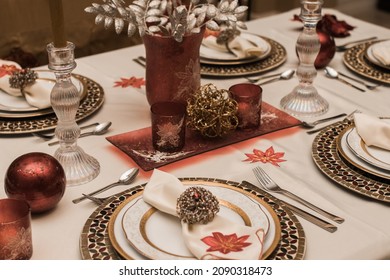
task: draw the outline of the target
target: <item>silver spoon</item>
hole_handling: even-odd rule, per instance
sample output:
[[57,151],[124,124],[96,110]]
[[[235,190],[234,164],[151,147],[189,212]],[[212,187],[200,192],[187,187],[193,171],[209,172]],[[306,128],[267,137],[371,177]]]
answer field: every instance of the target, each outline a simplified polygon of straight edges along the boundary
[[[107,132],[109,127],[110,127],[112,123],[110,122],[105,122],[96,126],[94,130],[89,132],[82,133],[79,137],[83,137],[93,135],[101,135]],[[55,142],[51,142],[47,145],[51,146],[54,145],[59,144],[60,141],[56,141]]]
[[140,169],[136,168],[131,168],[122,174],[117,182],[111,184],[95,191],[81,197],[80,197],[73,200],[71,201],[76,204],[82,201],[88,197],[86,196],[93,196],[100,193],[105,191],[113,187],[120,185],[128,185],[132,183],[138,174]]
[[337,71],[334,69],[330,67],[326,67],[325,69],[328,69],[329,72],[332,71],[336,72],[339,75],[347,78],[359,83],[363,85],[368,89],[372,90],[382,85],[380,84],[373,85],[369,84],[368,84],[363,81],[347,75]]
[[246,78],[249,82],[254,83],[259,81],[263,79],[276,77],[281,75],[283,73],[275,73],[277,74],[272,74],[264,76],[254,77],[246,77]]
[[270,79],[264,82],[260,83],[257,84],[259,85],[263,85],[280,80],[287,80],[291,78],[292,78],[295,73],[295,70],[289,69],[280,74],[280,76],[276,78]]
[[[37,133],[33,133],[31,134],[47,141],[53,139],[55,137],[55,133],[53,133],[49,134],[36,132]],[[83,129],[99,125],[99,123],[97,122],[95,123],[89,124],[84,126],[80,126],[80,129]]]
[[342,82],[360,91],[365,92],[365,90],[356,86],[341,78],[339,76],[338,72],[332,68],[328,67],[327,66],[324,70],[325,73],[327,77],[334,79],[337,79]]

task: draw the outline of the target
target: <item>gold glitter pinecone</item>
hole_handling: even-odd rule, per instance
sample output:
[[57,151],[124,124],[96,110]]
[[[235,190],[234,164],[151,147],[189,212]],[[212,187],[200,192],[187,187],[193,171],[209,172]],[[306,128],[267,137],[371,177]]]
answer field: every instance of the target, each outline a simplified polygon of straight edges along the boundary
[[189,187],[181,194],[177,201],[176,211],[180,219],[184,222],[189,224],[193,224],[197,223],[206,224],[214,219],[215,215],[219,212],[219,203],[217,199],[211,192],[204,188],[200,187]]

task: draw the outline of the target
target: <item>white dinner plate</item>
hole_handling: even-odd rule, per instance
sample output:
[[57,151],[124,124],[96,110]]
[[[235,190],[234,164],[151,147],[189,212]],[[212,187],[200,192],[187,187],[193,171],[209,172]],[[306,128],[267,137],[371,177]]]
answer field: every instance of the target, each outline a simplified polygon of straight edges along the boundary
[[337,147],[343,158],[356,168],[365,172],[372,175],[385,179],[390,179],[390,171],[378,167],[370,163],[365,160],[351,149],[347,141],[347,137],[351,134],[349,133],[356,129],[354,127],[350,127],[340,134],[337,144],[339,145]]
[[[13,96],[7,93],[0,89],[0,117],[10,117],[19,118],[32,117],[53,112],[50,105],[46,108],[38,108],[30,105],[23,96]],[[55,83],[55,77],[53,72],[42,70],[37,70],[38,76],[37,82],[41,83],[42,87],[46,88],[50,92]],[[72,76],[72,82],[76,87],[80,93],[81,99],[85,97],[87,92],[80,80]]]
[[[192,259],[196,258],[187,250],[181,235],[181,227],[179,219],[170,215],[160,212],[143,201],[141,192],[125,202],[114,214],[109,224],[109,237],[111,242],[120,255],[126,259]],[[190,182],[192,187],[197,185],[209,189],[219,198],[221,205],[221,209],[219,214],[235,222],[264,228],[266,234],[263,252],[263,259],[270,255],[275,248],[279,241],[280,235],[280,225],[276,214],[269,205],[256,197],[249,194],[245,194],[242,190],[219,184],[195,184]]]
[[226,49],[226,51],[222,51],[210,48],[202,44],[200,48],[200,53],[201,63],[214,64],[231,64],[233,65],[243,63],[247,63],[251,62],[258,61],[267,57],[270,53],[272,48],[270,44],[260,36],[255,34],[247,33],[241,33],[240,36],[249,41],[254,45],[264,50],[264,51],[260,56],[256,56],[244,58],[239,58],[237,57]]
[[370,164],[383,169],[390,172],[390,151],[378,147],[372,146],[368,146],[358,134],[356,128],[354,128],[349,131],[347,135],[346,140],[348,146],[355,155]]
[[[386,41],[382,41],[375,43],[371,44],[366,50],[365,54],[367,59],[372,63],[377,66],[390,70],[390,66],[388,65],[383,64],[382,62],[377,59],[373,53],[373,49],[374,49],[376,44],[383,44],[390,45],[390,40]],[[390,50],[389,51],[390,53]]]

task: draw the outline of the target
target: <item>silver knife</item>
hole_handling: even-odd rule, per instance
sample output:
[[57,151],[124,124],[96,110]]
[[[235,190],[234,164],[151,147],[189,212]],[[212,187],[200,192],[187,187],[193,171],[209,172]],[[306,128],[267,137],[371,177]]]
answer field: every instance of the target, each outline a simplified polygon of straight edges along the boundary
[[[312,214],[293,205],[287,202],[280,199],[277,199],[280,201],[290,210],[294,213],[309,221],[327,231],[332,233],[336,231],[337,229],[338,228],[334,225]],[[260,188],[253,184],[247,181],[242,181],[242,184],[251,189],[257,192],[260,191],[265,191],[260,189]]]

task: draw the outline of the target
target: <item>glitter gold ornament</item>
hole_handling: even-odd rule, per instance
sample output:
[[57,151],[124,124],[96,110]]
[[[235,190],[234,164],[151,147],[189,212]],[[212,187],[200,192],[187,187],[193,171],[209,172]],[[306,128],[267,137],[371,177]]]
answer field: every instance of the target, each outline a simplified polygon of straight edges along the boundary
[[187,109],[188,125],[189,127],[198,131],[204,136],[209,137],[217,137],[226,135],[229,132],[236,129],[238,124],[237,111],[237,102],[229,97],[229,91],[224,89],[218,90],[214,84],[206,84],[198,89],[188,100]]

